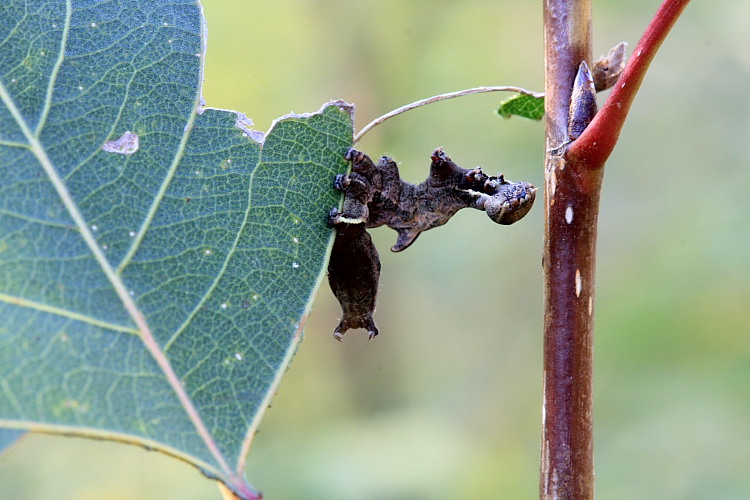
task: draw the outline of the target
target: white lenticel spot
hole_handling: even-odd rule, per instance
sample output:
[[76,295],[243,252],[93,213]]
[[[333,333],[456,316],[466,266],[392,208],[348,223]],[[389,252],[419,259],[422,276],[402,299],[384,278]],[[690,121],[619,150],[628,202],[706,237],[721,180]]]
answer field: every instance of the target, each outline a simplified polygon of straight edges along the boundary
[[581,276],[580,271],[579,269],[576,270],[575,281],[575,292],[577,297],[580,297],[580,295],[582,288],[582,280]]
[[565,220],[568,225],[572,222],[574,213],[573,210],[572,205],[571,207],[570,205],[566,207],[565,214]]
[[556,189],[556,171],[552,170],[550,177],[550,183],[549,181],[550,186],[551,196],[554,197]]

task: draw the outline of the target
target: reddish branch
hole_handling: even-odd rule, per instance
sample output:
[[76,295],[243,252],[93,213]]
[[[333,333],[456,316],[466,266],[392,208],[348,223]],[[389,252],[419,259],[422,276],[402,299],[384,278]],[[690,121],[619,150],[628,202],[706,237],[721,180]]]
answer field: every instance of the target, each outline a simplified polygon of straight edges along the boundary
[[666,0],[660,7],[635,48],[620,78],[601,109],[587,129],[568,149],[567,158],[569,162],[578,164],[584,168],[602,168],[614,148],[633,101],[649,66],[662,43],[690,0]]
[[560,146],[567,142],[570,98],[576,73],[581,61],[591,62],[590,0],[545,0],[544,5],[545,38],[546,98],[545,242],[543,259],[545,279],[544,386],[544,412],[540,485],[540,497],[545,500],[592,500],[594,496],[592,396],[593,364],[593,309],[597,220],[604,163],[613,149],[635,95],[651,59],[689,0],[665,0],[637,46],[620,79],[603,107],[579,138],[572,142],[565,154],[560,155]]

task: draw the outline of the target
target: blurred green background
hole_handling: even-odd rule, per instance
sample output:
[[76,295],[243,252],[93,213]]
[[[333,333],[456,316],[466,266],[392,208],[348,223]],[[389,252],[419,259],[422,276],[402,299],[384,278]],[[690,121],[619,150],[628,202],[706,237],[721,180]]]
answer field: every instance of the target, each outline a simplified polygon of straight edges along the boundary
[[[595,403],[597,497],[609,499],[750,499],[750,209],[750,105],[747,99],[750,77],[750,4],[742,0],[691,3],[655,60],[606,171],[600,219],[597,281]],[[426,233],[406,253],[390,254],[396,233],[386,228],[372,231],[384,262],[377,319],[382,335],[369,343],[361,331],[350,332],[342,345],[330,336],[341,313],[326,284],[322,287],[307,325],[306,338],[264,420],[249,457],[248,477],[269,499],[394,500],[537,498],[541,401],[542,277],[541,260],[543,208],[540,200],[524,222],[499,228],[478,211],[459,213],[448,226]],[[357,128],[397,106],[432,95],[480,85],[516,85],[543,90],[541,1],[465,0],[271,1],[203,0],[209,31],[204,93],[208,106],[242,110],[263,130],[284,113],[316,111],[328,99],[341,98],[356,104]],[[187,464],[131,446],[50,436],[31,436],[0,460],[0,500],[219,499],[216,487]],[[460,164],[543,186],[543,125],[523,120],[503,120],[493,113],[503,95],[488,94],[440,103],[408,113],[373,130],[358,146],[371,155],[392,154],[401,164],[403,178],[416,183],[426,178],[430,151],[441,145]],[[633,48],[659,1],[594,1],[595,57],[623,39]]]

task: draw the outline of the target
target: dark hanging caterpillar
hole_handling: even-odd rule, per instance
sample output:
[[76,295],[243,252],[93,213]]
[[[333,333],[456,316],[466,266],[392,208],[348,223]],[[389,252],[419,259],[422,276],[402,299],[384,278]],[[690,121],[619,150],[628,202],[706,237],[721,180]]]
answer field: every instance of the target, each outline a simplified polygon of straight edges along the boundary
[[372,316],[375,308],[381,266],[378,254],[370,236],[365,229],[365,223],[355,224],[340,223],[336,225],[337,233],[328,268],[330,286],[342,307],[343,315],[339,324],[333,332],[334,337],[340,341],[347,330],[355,328],[363,328],[368,330],[370,340],[379,333]]
[[329,223],[337,230],[328,270],[329,285],[342,306],[343,316],[333,335],[339,341],[349,328],[366,328],[371,339],[379,333],[372,317],[375,307],[380,270],[379,255],[366,229],[385,225],[397,231],[398,237],[391,251],[398,252],[409,247],[423,231],[443,225],[460,209],[469,207],[485,211],[492,220],[499,224],[512,224],[527,214],[533,204],[536,190],[529,182],[507,182],[502,175],[488,177],[479,167],[469,170],[459,167],[439,148],[432,153],[429,177],[418,186],[401,180],[396,162],[384,155],[376,165],[365,153],[350,149],[344,157],[352,163],[351,173],[335,177],[334,187],[344,192],[344,201],[341,213],[335,208],[329,213]]

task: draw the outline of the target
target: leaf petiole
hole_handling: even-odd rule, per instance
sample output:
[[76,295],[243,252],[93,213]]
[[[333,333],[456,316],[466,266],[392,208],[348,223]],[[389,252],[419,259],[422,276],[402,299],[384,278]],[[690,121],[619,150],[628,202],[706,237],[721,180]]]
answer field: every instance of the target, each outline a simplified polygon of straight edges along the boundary
[[355,144],[370,130],[376,126],[393,117],[415,108],[441,101],[454,98],[475,94],[491,92],[514,92],[539,98],[543,97],[544,94],[530,91],[519,87],[511,86],[482,86],[437,95],[408,104],[391,111],[375,119],[362,128],[354,137],[353,144]]

